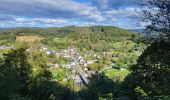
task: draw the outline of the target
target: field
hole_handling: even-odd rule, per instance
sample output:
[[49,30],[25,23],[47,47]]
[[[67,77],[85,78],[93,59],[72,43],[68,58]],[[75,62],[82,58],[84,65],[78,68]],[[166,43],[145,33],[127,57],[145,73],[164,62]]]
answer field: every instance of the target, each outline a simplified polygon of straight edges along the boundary
[[16,41],[18,42],[22,42],[31,43],[42,40],[44,38],[42,38],[38,36],[16,36]]
[[119,78],[120,81],[123,81],[124,79],[130,72],[129,70],[124,70],[112,69],[108,69],[110,70],[106,70],[104,73],[106,76],[110,78],[116,80],[114,79]]

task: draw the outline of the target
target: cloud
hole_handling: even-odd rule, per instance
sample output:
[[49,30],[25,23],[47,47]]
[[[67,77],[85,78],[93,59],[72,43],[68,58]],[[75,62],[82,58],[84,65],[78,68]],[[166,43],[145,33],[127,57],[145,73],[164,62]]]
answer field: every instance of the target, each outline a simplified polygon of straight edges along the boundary
[[14,21],[15,17],[10,15],[0,14],[0,22],[3,21]]
[[116,9],[129,6],[135,6],[139,4],[139,0],[92,0],[95,5],[98,5],[96,6],[100,9],[106,10],[115,8],[113,9]]
[[31,2],[30,2],[27,0],[1,0],[0,7],[0,13],[2,14],[6,14],[18,16],[36,17],[39,18],[43,17],[46,18],[69,18],[69,19],[77,17],[87,20],[94,20],[99,21],[104,17],[102,17],[100,12],[99,11],[98,12],[96,7],[91,6],[80,3],[70,0],[31,0]]
[[0,23],[7,27],[23,26],[27,27],[28,26],[52,27],[62,26],[75,25],[83,26],[90,25],[115,25],[120,27],[125,28],[131,24],[126,22],[124,22],[133,19],[137,19],[136,14],[137,16],[136,10],[140,11],[140,8],[136,6],[138,0],[87,0],[85,3],[80,0],[1,0],[0,3]]
[[41,23],[50,24],[57,23],[62,24],[68,22],[66,20],[58,19],[51,19],[37,18],[30,19],[22,18],[16,18],[15,21],[17,23]]
[[106,14],[114,16],[118,16],[116,15],[121,16],[119,15],[124,16],[132,17],[133,18],[138,16],[138,18],[141,12],[142,12],[143,8],[133,7],[124,7],[126,8],[119,9],[115,9],[107,11],[106,10]]

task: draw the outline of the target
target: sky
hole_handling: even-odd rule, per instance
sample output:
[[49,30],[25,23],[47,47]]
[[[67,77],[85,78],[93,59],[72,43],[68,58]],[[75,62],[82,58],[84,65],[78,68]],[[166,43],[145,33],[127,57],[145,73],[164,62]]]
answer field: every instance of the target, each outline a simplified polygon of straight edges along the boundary
[[144,24],[140,21],[139,14],[139,13],[142,9],[139,5],[139,0],[0,0],[0,26],[1,28],[10,27],[54,27],[73,26],[71,25],[78,26],[97,26],[101,25],[106,26],[114,26],[127,29],[136,29],[143,28]]

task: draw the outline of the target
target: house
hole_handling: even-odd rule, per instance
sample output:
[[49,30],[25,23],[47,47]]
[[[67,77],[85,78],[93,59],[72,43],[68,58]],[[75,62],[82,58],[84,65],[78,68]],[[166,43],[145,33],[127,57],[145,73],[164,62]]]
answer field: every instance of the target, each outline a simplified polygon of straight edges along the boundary
[[83,57],[79,56],[78,59],[79,60],[83,59]]
[[45,47],[42,48],[43,51],[47,51],[49,49]]
[[71,67],[71,65],[69,64],[63,64],[62,66],[63,68],[67,68],[70,69]]
[[64,50],[63,53],[68,53],[68,51],[66,50]]
[[29,52],[30,50],[31,49],[26,49],[26,52]]
[[71,62],[71,66],[76,66],[76,63],[75,62]]
[[87,64],[93,64],[94,62],[94,60],[89,60],[88,59]]
[[122,68],[119,70],[123,71],[128,70],[126,68]]
[[85,60],[82,58],[77,61],[82,64],[85,63]]
[[97,57],[97,54],[92,55],[95,57]]
[[49,55],[53,52],[50,51],[46,51],[46,54]]
[[13,47],[5,46],[0,46],[0,50],[11,49]]
[[86,69],[85,67],[84,71],[88,71],[87,67]]
[[112,66],[115,66],[116,65],[115,62],[112,62]]
[[63,55],[61,56],[65,58],[70,58],[70,56],[71,55],[65,54]]
[[57,55],[55,56],[60,56],[60,53],[58,52],[54,53]]
[[59,64],[49,64],[48,66],[52,68],[58,68],[59,66]]
[[86,67],[89,65],[86,63],[85,62],[83,66]]

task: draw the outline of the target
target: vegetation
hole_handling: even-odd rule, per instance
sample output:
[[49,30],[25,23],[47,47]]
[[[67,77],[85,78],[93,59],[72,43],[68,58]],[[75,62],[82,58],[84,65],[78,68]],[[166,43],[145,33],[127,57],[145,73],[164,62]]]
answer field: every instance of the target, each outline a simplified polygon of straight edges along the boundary
[[[85,59],[88,61],[92,61],[94,63],[88,64],[88,69],[97,73],[99,72],[103,73],[102,77],[106,77],[106,81],[108,79],[114,83],[114,82],[118,81],[122,82],[126,76],[130,73],[128,70],[129,66],[134,64],[140,54],[143,50],[145,45],[142,42],[138,43],[132,40],[131,38],[140,36],[134,33],[131,33],[125,30],[119,28],[111,27],[69,27],[65,28],[60,28],[38,29],[18,29],[8,30],[4,33],[0,35],[2,39],[0,42],[7,41],[1,45],[5,47],[10,46],[8,52],[6,48],[2,48],[2,56],[1,64],[2,72],[1,76],[4,81],[5,82],[13,81],[13,87],[9,87],[10,89],[8,90],[8,84],[5,83],[0,86],[3,86],[1,94],[3,99],[23,99],[41,99],[45,100],[50,99],[71,99],[69,98],[80,99],[78,98],[86,99],[81,97],[83,95],[87,95],[82,91],[89,91],[85,89],[74,85],[74,79],[70,79],[71,71],[62,67],[62,66],[67,65],[71,60],[70,58],[66,58],[55,55],[55,52],[60,52],[71,47],[75,48],[79,51],[81,55],[86,55]],[[20,82],[20,74],[17,70],[23,70],[24,73],[27,68],[28,66],[29,70],[25,77],[29,80],[24,80],[22,84],[20,85],[16,82]],[[90,81],[89,88],[97,83],[92,82],[99,81],[97,77],[93,81],[93,77]],[[23,85],[27,89],[23,93],[17,88]],[[49,54],[46,54],[46,51],[43,51],[42,48],[49,48],[50,51],[53,51]],[[12,63],[6,63],[7,57]],[[58,66],[58,68],[49,67],[49,65]],[[9,74],[9,79],[4,76]],[[12,71],[13,66],[16,71]],[[108,67],[111,69],[103,70]],[[114,66],[119,66],[119,69],[118,69]],[[2,91],[5,90],[7,91],[7,93]],[[128,68],[122,70],[121,68]],[[6,64],[12,65],[11,67]],[[21,59],[18,61],[15,59]],[[113,62],[116,65],[112,65]],[[59,89],[61,91],[56,91]],[[4,72],[7,70],[7,73]],[[107,94],[111,96],[111,94]],[[4,52],[6,55],[3,54]],[[133,60],[134,62],[130,61]],[[18,76],[15,75],[19,74]],[[90,55],[87,54],[90,53]],[[6,93],[6,95],[3,94]]]
[[[169,10],[170,0],[148,0],[143,4],[154,9],[143,11],[145,21],[148,21],[152,23],[147,27],[147,32],[156,34],[156,38],[149,34],[147,37],[134,33],[129,32],[123,29],[112,27],[97,26],[89,27],[72,27],[54,28],[40,29],[36,28],[32,29],[15,29],[4,31],[0,35],[0,99],[5,100],[118,100],[170,100],[170,90],[169,86],[170,80],[170,54],[169,23],[170,25],[169,16]],[[85,78],[86,74],[83,77],[83,73],[87,72],[91,73],[88,78]],[[154,14],[150,11],[156,10]],[[75,79],[80,78],[78,81]]]
[[[159,42],[155,42],[150,45],[140,57],[137,64],[131,67],[132,72],[127,78],[128,83],[132,85],[129,85],[129,91],[131,87],[131,89],[135,89],[135,91],[133,90],[130,91],[134,93],[128,93],[131,94],[136,94],[137,98],[139,95],[139,99],[156,99],[163,98],[167,96],[169,96],[170,91],[168,87],[169,87],[170,75],[169,64],[170,66],[170,53],[169,42],[166,42],[163,40]],[[140,88],[140,92],[139,90]]]

